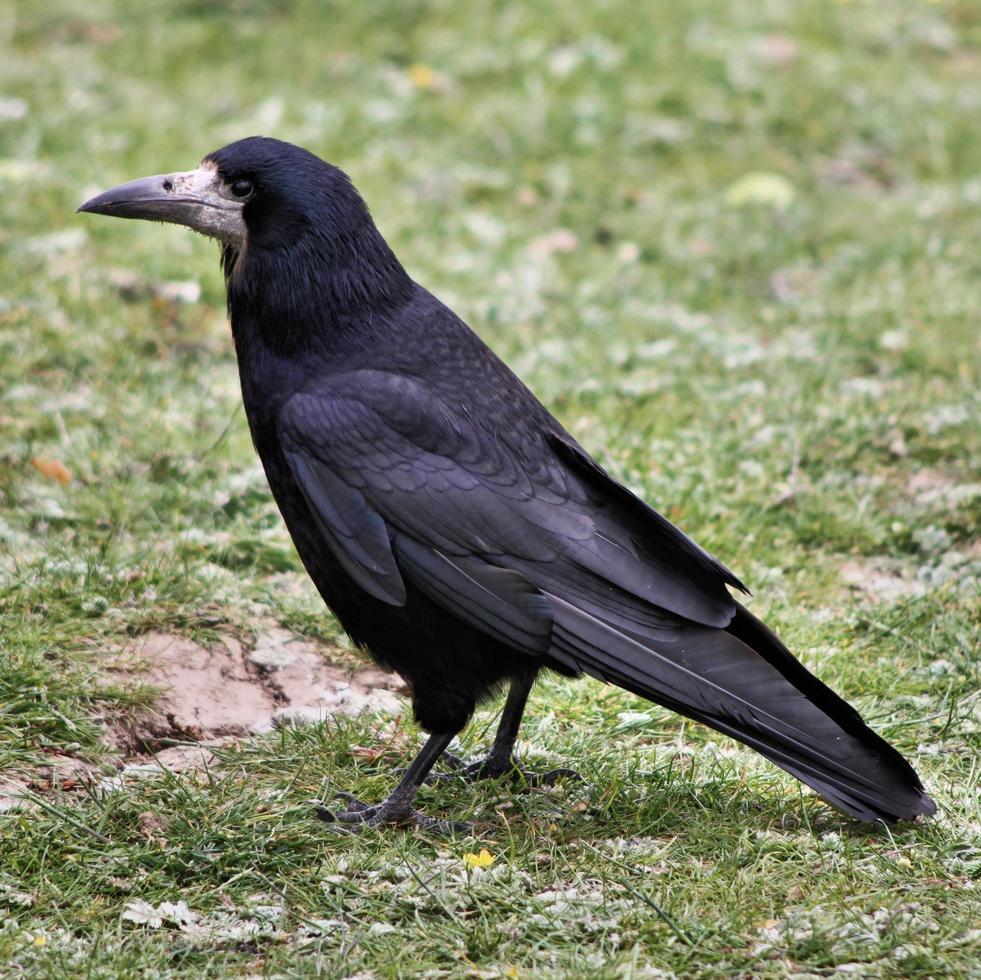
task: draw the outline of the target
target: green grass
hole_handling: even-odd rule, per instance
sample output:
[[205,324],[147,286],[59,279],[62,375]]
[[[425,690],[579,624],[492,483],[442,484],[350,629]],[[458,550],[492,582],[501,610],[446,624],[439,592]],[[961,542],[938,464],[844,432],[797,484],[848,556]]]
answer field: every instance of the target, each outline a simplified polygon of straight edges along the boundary
[[[243,741],[207,773],[128,780],[119,790],[38,791],[34,805],[0,814],[0,974],[37,976],[695,976],[744,975],[977,976],[981,949],[978,660],[979,382],[977,230],[981,221],[981,9],[969,0],[891,0],[561,4],[159,2],[0,3],[0,190],[4,203],[0,248],[0,769],[29,774],[54,752],[108,763],[100,731],[148,695],[101,679],[109,653],[153,628],[208,639],[268,618],[333,644],[339,632],[308,586],[257,468],[241,409],[215,246],[180,229],[73,216],[87,194],[133,176],[186,168],[225,141],[259,131],[302,143],[351,172],[408,270],[469,319],[607,466],[727,562],[757,592],[752,606],[916,764],[942,808],[939,820],[886,832],[849,823],[749,751],[595,682],[543,682],[532,701],[522,744],[531,763],[575,762],[587,782],[526,794],[498,784],[424,790],[425,809],[475,820],[475,840],[447,841],[393,831],[349,838],[312,819],[309,801],[339,787],[379,799],[417,736],[371,718]],[[778,175],[785,202],[735,200],[758,173]],[[152,295],[156,282],[195,280],[201,299],[181,305]],[[476,753],[495,723],[491,706],[470,726],[463,748]],[[486,846],[497,859],[489,870],[468,872],[462,856]],[[63,486],[30,463],[60,461],[73,477]],[[373,764],[351,756],[352,744],[389,747]],[[171,906],[156,926],[142,903]],[[856,592],[842,573],[876,575]]]

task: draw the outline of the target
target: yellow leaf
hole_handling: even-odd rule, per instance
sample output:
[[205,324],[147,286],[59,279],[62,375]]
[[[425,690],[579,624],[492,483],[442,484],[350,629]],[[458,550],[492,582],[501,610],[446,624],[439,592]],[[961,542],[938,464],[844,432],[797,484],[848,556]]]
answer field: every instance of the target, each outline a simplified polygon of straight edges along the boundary
[[727,204],[734,207],[756,204],[766,205],[780,211],[786,210],[792,202],[795,194],[794,186],[787,178],[777,173],[763,172],[751,172],[742,176],[729,186],[725,196]]
[[63,486],[68,484],[72,478],[72,474],[64,464],[56,460],[36,457],[31,460],[31,463],[38,472],[44,477],[49,480],[57,482]]
[[478,854],[467,852],[463,857],[465,865],[469,868],[489,868],[496,861],[496,857],[491,854],[487,849],[481,849]]
[[512,965],[507,967],[503,972],[503,976],[512,980],[517,980],[520,975],[517,967]]
[[440,80],[438,74],[431,68],[427,65],[419,63],[415,63],[408,70],[409,78],[413,85],[418,88],[427,90],[436,88]]

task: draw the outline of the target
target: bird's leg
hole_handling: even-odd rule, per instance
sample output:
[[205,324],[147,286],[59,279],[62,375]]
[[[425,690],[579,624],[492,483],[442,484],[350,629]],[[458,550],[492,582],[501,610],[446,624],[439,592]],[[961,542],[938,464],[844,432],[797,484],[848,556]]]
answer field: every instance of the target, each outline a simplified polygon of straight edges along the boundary
[[405,772],[396,787],[382,803],[374,805],[365,804],[350,794],[338,792],[334,795],[348,802],[349,809],[336,813],[322,806],[317,808],[317,814],[321,819],[365,826],[374,826],[388,824],[413,824],[446,833],[467,832],[469,828],[468,824],[430,818],[412,808],[412,804],[417,792],[437,760],[457,732],[433,733]]
[[561,768],[538,774],[529,772],[520,767],[514,758],[513,752],[522,718],[535,676],[531,674],[512,679],[495,737],[488,755],[477,763],[467,764],[453,755],[445,754],[443,759],[457,771],[449,777],[460,776],[473,781],[498,778],[509,773],[515,773],[530,785],[551,785],[561,778],[581,779],[573,769]]

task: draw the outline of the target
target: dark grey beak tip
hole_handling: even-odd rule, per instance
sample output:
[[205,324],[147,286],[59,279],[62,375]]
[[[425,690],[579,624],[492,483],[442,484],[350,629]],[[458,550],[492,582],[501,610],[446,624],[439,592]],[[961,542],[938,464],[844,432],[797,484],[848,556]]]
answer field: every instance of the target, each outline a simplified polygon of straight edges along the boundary
[[168,219],[173,211],[186,201],[174,197],[168,179],[164,174],[130,181],[108,189],[86,201],[77,208],[76,213],[91,213],[130,218]]
[[132,205],[147,204],[147,200],[132,199],[132,195],[128,197],[116,194],[113,188],[86,201],[77,208],[76,213],[112,214],[114,210],[118,213],[121,206],[127,204]]

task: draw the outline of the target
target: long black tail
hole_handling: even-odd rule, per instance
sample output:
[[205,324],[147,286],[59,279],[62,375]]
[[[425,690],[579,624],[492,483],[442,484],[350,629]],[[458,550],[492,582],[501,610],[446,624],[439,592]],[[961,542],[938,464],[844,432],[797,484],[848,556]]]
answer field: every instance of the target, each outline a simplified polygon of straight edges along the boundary
[[932,814],[937,810],[908,761],[864,723],[858,712],[803,667],[772,632],[740,604],[732,623],[725,630],[690,624],[668,642],[636,633],[627,634],[549,593],[554,619],[551,654],[560,662],[618,686],[706,724],[750,746],[812,788],[829,801],[861,821],[894,821]]

